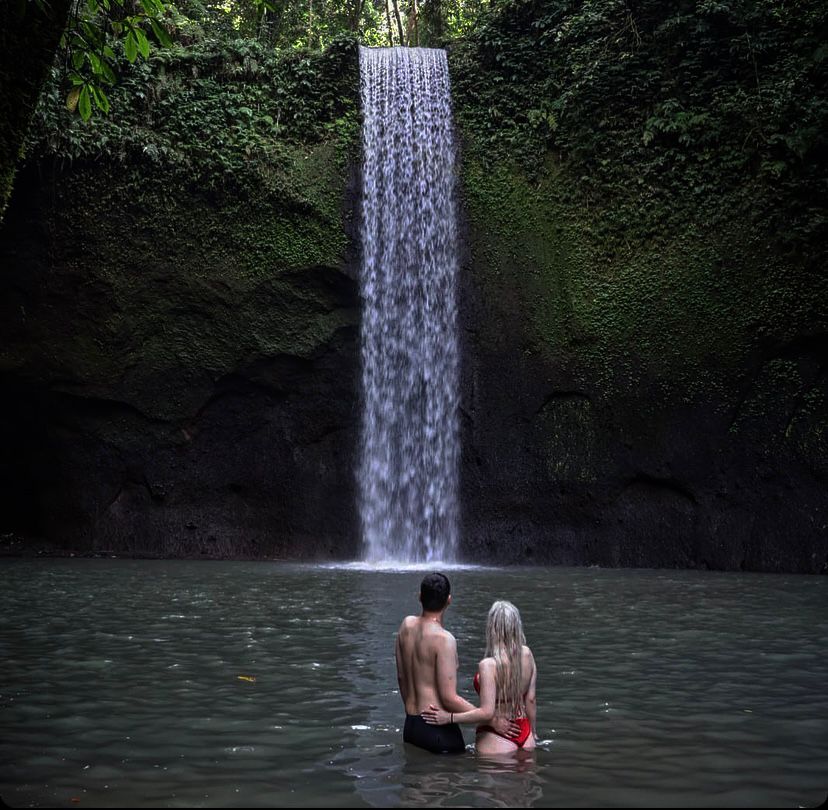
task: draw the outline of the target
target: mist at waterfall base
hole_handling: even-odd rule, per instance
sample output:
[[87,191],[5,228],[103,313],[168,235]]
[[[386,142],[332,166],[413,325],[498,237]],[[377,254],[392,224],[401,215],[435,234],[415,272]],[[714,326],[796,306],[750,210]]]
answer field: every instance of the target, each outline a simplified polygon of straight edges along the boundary
[[363,115],[363,180],[361,234],[362,263],[360,281],[363,304],[361,339],[363,413],[358,477],[359,505],[365,560],[371,564],[453,562],[456,557],[458,525],[458,467],[459,461],[457,316],[455,294],[457,263],[454,160],[448,66],[445,52],[433,48],[359,48]]
[[[471,753],[437,757],[402,743],[403,706],[397,688],[392,641],[401,617],[416,610],[421,572],[370,571],[268,562],[49,559],[5,561],[0,635],[3,656],[0,797],[10,806],[148,807],[401,806],[709,806],[743,807],[816,806],[825,799],[825,763],[828,759],[828,694],[825,689],[824,652],[828,638],[828,577],[713,572],[558,568],[457,570],[451,575],[454,599],[445,619],[459,646],[458,692],[476,702],[471,680],[483,651],[486,612],[495,596],[518,604],[538,666],[538,729],[543,743],[528,762],[486,760]],[[464,727],[467,744],[473,742],[473,728]]]

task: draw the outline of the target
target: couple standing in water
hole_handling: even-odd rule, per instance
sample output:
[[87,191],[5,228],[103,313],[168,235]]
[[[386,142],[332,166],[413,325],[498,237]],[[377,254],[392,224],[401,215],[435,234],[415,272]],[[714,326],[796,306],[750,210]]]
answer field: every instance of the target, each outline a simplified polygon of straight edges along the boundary
[[455,638],[443,627],[444,614],[451,602],[450,583],[442,573],[430,573],[422,580],[420,594],[422,615],[405,617],[397,635],[395,650],[399,686],[406,713],[403,740],[435,753],[452,753],[465,751],[465,744],[459,724],[477,724],[475,749],[482,755],[499,755],[534,749],[536,745],[536,668],[532,652],[526,645],[519,610],[508,601],[496,601],[489,611],[486,629],[486,657],[480,661],[473,683],[480,696],[480,706],[476,707],[456,693],[458,660]]

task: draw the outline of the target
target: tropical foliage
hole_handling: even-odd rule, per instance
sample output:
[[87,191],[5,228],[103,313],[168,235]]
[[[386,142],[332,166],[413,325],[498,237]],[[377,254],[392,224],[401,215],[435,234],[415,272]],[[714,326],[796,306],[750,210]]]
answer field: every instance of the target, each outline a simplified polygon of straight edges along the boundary
[[[482,159],[507,158],[532,173],[547,167],[551,155],[568,172],[574,191],[588,208],[606,208],[600,222],[609,233],[647,235],[689,212],[711,223],[721,213],[751,217],[790,248],[819,241],[825,228],[828,55],[828,6],[816,0],[675,0],[321,0],[75,0],[53,81],[38,115],[37,137],[48,136],[56,152],[69,155],[90,154],[106,143],[137,143],[142,130],[147,155],[179,155],[214,131],[215,160],[221,162],[221,138],[247,139],[255,152],[261,139],[313,137],[320,127],[354,127],[353,89],[320,84],[327,63],[312,56],[330,46],[340,55],[356,43],[441,45],[449,48],[457,116],[467,137],[465,148],[478,150]],[[115,82],[124,83],[116,98],[132,111],[121,119],[85,131],[60,120],[58,98],[85,119],[108,112]],[[150,133],[158,119],[184,127],[174,143],[162,144]],[[182,123],[198,113],[204,126],[197,139]],[[321,114],[318,95],[342,90],[341,103],[329,97]],[[187,86],[172,77],[189,72],[194,78]],[[346,69],[338,78],[356,79]]]
[[472,37],[454,49],[456,99],[465,128],[475,132],[484,155],[508,155],[533,171],[550,151],[568,165],[586,205],[601,206],[606,200],[627,201],[602,220],[607,227],[645,229],[691,210],[710,218],[742,208],[747,215],[773,219],[765,222],[788,245],[816,239],[825,229],[828,58],[828,6],[815,0],[790,3],[773,0],[683,0],[666,4],[660,0],[509,0],[486,12]]
[[[67,106],[87,121],[96,110],[106,113],[111,109],[107,91],[117,83],[119,54],[130,62],[149,57],[152,42],[165,48],[216,45],[241,39],[255,41],[273,50],[322,49],[344,34],[352,34],[368,45],[425,45],[445,42],[469,31],[488,0],[404,0],[367,0],[194,0],[74,0],[62,44],[62,79],[67,88]],[[27,0],[40,6],[48,0]]]

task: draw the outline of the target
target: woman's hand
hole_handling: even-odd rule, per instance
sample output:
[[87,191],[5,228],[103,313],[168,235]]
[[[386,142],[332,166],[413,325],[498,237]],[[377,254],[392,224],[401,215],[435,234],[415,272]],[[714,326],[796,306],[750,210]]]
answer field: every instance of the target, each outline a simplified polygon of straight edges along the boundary
[[429,705],[429,707],[421,713],[421,717],[429,724],[444,725],[449,724],[451,718],[450,713],[433,705]]

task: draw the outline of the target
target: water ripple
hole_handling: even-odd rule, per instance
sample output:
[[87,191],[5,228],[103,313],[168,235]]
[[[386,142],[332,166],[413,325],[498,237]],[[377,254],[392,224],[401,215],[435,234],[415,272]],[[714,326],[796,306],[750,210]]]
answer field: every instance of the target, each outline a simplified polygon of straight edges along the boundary
[[452,572],[454,600],[446,621],[458,641],[460,691],[474,701],[471,679],[481,656],[486,612],[493,598],[509,598],[519,606],[538,665],[539,748],[528,761],[491,762],[469,753],[456,758],[435,758],[401,743],[402,708],[394,672],[393,637],[402,615],[416,611],[416,590],[422,573],[270,564],[41,560],[5,562],[5,590],[0,635],[3,656],[0,796],[10,805],[63,806],[80,797],[82,806],[438,806],[811,806],[825,800],[824,764],[828,759],[828,702],[822,657],[828,635],[828,578],[584,569],[463,569]]

